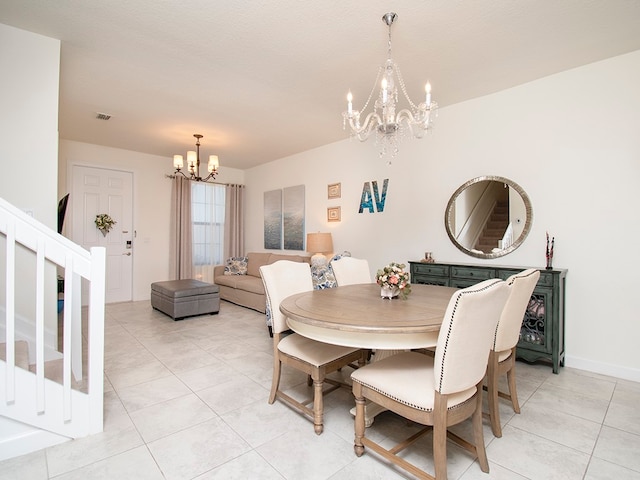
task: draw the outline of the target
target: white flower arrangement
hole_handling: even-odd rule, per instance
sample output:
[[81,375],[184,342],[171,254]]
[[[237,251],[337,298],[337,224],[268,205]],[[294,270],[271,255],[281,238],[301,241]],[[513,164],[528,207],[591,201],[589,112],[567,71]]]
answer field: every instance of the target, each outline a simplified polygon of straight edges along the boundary
[[411,287],[409,281],[409,273],[405,271],[405,265],[393,262],[383,268],[378,270],[376,274],[376,283],[382,287],[387,287],[391,289],[397,289],[400,296],[405,299],[411,291]]
[[117,222],[112,219],[108,214],[97,214],[95,221],[96,226],[103,234],[105,236]]

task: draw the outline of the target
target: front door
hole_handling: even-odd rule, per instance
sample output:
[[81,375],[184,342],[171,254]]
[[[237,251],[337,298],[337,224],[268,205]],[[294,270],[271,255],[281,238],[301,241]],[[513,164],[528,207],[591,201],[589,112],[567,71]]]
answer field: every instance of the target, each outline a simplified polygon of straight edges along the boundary
[[[95,246],[102,246],[106,248],[106,303],[132,301],[133,232],[132,173],[122,171],[74,165],[73,170],[73,187],[70,197],[72,205],[72,240],[87,250]],[[97,214],[107,213],[116,223],[105,236],[96,226],[95,221]],[[88,292],[83,289],[83,304],[87,303],[85,296]]]

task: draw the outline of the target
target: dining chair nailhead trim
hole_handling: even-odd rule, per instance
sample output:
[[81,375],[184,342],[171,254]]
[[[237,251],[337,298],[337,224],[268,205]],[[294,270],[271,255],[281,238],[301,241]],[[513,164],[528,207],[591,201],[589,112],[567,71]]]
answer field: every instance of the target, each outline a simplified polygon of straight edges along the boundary
[[452,327],[455,320],[455,316],[459,301],[462,295],[469,294],[473,294],[477,293],[482,292],[487,289],[492,287],[498,283],[503,281],[499,279],[494,279],[497,280],[483,287],[483,288],[476,290],[464,290],[458,293],[455,303],[452,310],[451,316],[451,320],[448,327],[446,339],[444,346],[444,350],[441,363],[442,365],[438,386],[438,392],[441,392],[442,388],[442,384],[444,376],[444,368],[446,355]]

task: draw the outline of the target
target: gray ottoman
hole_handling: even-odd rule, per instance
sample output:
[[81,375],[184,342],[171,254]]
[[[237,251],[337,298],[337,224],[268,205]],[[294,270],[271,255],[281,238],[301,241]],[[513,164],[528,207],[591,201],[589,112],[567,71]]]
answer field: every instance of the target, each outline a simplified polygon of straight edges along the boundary
[[156,282],[151,284],[151,303],[152,307],[166,314],[176,320],[191,316],[207,314],[214,314],[219,312],[219,288],[217,285],[203,282],[191,279],[184,279],[182,280]]

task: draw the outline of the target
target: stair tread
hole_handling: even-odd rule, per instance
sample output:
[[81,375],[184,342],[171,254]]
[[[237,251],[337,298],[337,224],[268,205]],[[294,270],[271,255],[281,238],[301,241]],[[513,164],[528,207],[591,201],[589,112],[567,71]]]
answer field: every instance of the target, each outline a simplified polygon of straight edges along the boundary
[[[21,368],[25,369],[29,369],[28,343],[23,340],[19,340],[15,342],[15,365]],[[6,361],[6,342],[4,343],[0,343],[0,360]]]

